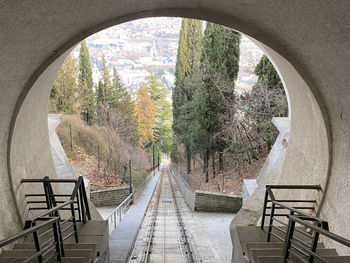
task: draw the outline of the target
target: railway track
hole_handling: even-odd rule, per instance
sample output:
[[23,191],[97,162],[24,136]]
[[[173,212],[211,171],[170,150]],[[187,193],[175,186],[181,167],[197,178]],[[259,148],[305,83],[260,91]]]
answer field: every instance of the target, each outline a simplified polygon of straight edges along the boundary
[[151,262],[158,263],[186,262],[190,263],[195,262],[193,256],[190,240],[186,228],[180,203],[177,196],[177,189],[175,185],[175,181],[168,167],[164,167],[160,177],[151,203],[143,224],[142,229],[137,241],[131,257],[130,262],[138,262],[147,263]]

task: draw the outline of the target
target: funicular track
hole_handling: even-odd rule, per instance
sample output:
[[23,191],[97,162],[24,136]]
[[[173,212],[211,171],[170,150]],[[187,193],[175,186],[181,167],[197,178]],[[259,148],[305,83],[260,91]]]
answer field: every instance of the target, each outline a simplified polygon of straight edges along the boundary
[[137,262],[141,262],[145,263],[152,262],[194,262],[188,235],[187,235],[186,231],[180,203],[176,194],[175,181],[168,167],[164,167],[156,188],[153,206],[150,217],[147,224],[147,234],[142,243],[143,245],[142,253]]

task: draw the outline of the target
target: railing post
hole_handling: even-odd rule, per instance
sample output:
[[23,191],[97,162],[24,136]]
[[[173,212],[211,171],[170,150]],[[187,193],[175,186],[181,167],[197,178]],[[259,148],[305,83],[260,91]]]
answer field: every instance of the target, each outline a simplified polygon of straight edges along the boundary
[[48,211],[49,210],[52,208],[51,202],[49,189],[48,184],[49,176],[48,178],[47,176],[43,178],[43,185],[46,201]]
[[[319,233],[315,232],[314,233],[312,240],[311,249],[312,252],[316,252],[318,240],[319,238]],[[310,254],[309,257],[309,263],[313,263],[314,261],[314,256]],[[318,225],[319,226],[320,226],[319,222]]]
[[[78,193],[76,196],[77,201],[78,215],[78,220],[81,221],[82,221],[81,212],[82,214],[81,209],[82,211],[81,206],[80,197]],[[75,211],[74,212],[75,214]]]
[[[283,262],[286,263],[288,262],[289,254],[289,250],[291,247],[291,240],[293,237],[295,225],[295,222],[291,219],[289,217],[288,227],[285,241],[284,250],[284,257]],[[291,212],[291,216],[292,215],[295,213]]]
[[[33,237],[35,246],[36,252],[39,252],[41,250],[40,245],[39,236],[37,231],[33,232]],[[41,254],[39,255],[38,256],[38,262],[41,263],[43,262],[43,259]]]
[[264,204],[262,216],[261,228],[263,231],[264,227],[266,214],[267,205],[268,201],[268,191],[265,192]]
[[131,195],[133,193],[132,184],[132,167],[131,158],[129,161],[129,187],[130,191],[129,191]]
[[269,225],[267,238],[267,242],[270,242],[272,229],[273,221],[274,214],[275,210],[275,205],[276,204],[272,203],[270,214],[270,220]]
[[114,214],[114,229],[115,229],[117,225],[116,218],[116,211]]
[[85,206],[84,207],[86,216],[88,220],[91,220],[91,215],[88,202],[88,199],[85,188],[84,180],[82,177],[81,186],[80,192],[82,192],[82,198],[83,196]]
[[70,205],[71,210],[72,218],[73,227],[75,236],[75,242],[78,243],[79,243],[77,229],[75,214],[74,205],[74,200]]
[[155,146],[153,143],[153,152],[152,165],[153,173],[155,176]]
[[79,195],[80,199],[81,214],[82,222],[86,223],[84,222],[86,222],[85,207],[84,201],[83,199],[83,195],[81,190],[80,188],[77,195]]
[[60,231],[59,230],[59,221],[57,221],[53,223],[53,227],[54,237],[57,255],[57,262],[61,262],[62,258],[63,255],[64,257],[64,250],[63,243],[60,237],[61,235]]
[[[314,231],[314,235],[313,235],[311,247],[311,251],[315,253],[317,249],[318,241],[319,237],[319,233]],[[317,223],[317,226],[322,228],[328,231],[329,230],[328,226],[328,222],[324,221]],[[314,261],[314,257],[313,255],[309,255],[309,263],[313,263]]]

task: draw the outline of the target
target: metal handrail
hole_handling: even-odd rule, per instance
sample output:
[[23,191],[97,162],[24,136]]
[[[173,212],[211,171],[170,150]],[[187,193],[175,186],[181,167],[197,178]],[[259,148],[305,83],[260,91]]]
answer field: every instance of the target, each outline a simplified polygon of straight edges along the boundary
[[56,212],[60,210],[70,204],[74,203],[74,201],[73,200],[69,200],[65,202],[48,210],[47,211],[32,219],[30,221],[34,222],[40,220],[38,219],[44,218],[48,216],[50,216]]
[[56,251],[57,257],[57,262],[61,262],[62,256],[64,256],[64,249],[60,239],[59,238],[59,231],[60,217],[52,217],[43,224],[31,227],[14,236],[1,241],[0,242],[0,248],[1,248],[15,242],[32,234],[33,234],[34,243],[36,251],[36,253],[28,257],[24,262],[28,262],[33,259],[37,258],[39,263],[43,262],[43,256],[54,249],[50,247],[50,245],[42,246],[40,243],[40,236],[38,232],[48,225],[52,225],[53,230],[54,234],[54,243]]
[[[318,191],[322,189],[320,185],[266,185],[266,190],[265,195],[263,212],[262,216],[261,229],[264,229],[265,219],[268,215],[270,217],[267,238],[268,243],[272,235],[283,241],[283,237],[279,236],[276,234],[272,233],[272,229],[277,227],[273,226],[273,221],[282,222],[274,218],[276,217],[287,217],[291,213],[306,217],[313,220],[313,221],[317,221],[317,218],[309,214],[303,212],[302,210],[310,210],[314,211],[314,206],[295,206],[283,204],[284,203],[312,203],[317,204],[317,200],[301,200],[297,199],[283,200],[276,199],[272,189],[287,190],[316,190]],[[276,209],[286,210],[289,212],[284,214],[283,213],[279,214],[275,213]],[[270,214],[266,214],[268,209],[270,210]],[[271,203],[271,206],[268,206],[268,203]]]
[[291,215],[290,214],[289,219],[298,223],[320,234],[337,242],[348,247],[350,247],[350,240],[333,233],[323,228],[317,226],[313,224],[308,223],[304,218],[300,218],[299,216]]
[[[122,215],[125,214],[124,212],[128,206],[129,208],[133,201],[133,193],[132,193],[120,204],[119,204],[117,208],[116,207],[107,218],[106,220],[108,221],[109,229],[109,233],[111,233],[117,226],[117,222],[122,222],[121,221],[122,219]],[[117,220],[118,218],[118,221]]]
[[[23,179],[22,183],[43,183],[45,194],[36,194],[33,196],[43,196],[46,198],[47,210],[34,218],[26,221],[26,228],[35,226],[38,221],[42,221],[49,220],[53,217],[58,217],[62,225],[70,222],[71,224],[65,227],[62,232],[60,224],[58,226],[58,238],[61,244],[63,244],[64,240],[73,235],[77,244],[79,242],[77,226],[77,221],[81,221],[86,222],[86,219],[91,221],[91,217],[85,189],[83,177],[81,175],[77,180],[69,179],[49,179],[47,176],[42,179]],[[51,182],[56,183],[74,183],[75,185],[71,195],[55,195],[51,186]],[[63,220],[59,211],[70,210],[71,214],[68,219]],[[69,200],[65,201],[56,201],[55,196],[64,197],[69,197]],[[35,210],[46,209],[41,207],[29,208]],[[61,254],[64,256],[64,249],[62,245]],[[69,228],[73,228],[71,232],[67,233],[66,232]],[[78,220],[76,217],[76,209],[78,212]],[[77,203],[77,208],[73,205]],[[65,236],[62,235],[65,231]]]
[[[263,229],[264,228],[265,218],[270,215],[266,214],[267,207],[268,203],[273,201],[281,203],[284,202],[290,203],[293,202],[299,203],[298,202],[316,203],[316,200],[292,200],[294,199],[288,200],[280,200],[276,199],[272,190],[274,189],[293,190],[318,190],[318,191],[322,189],[320,185],[266,185],[266,189],[264,201],[264,205],[262,217],[261,229]],[[286,207],[291,208],[290,206],[286,206]]]
[[[308,221],[314,221],[302,216],[291,215],[288,216],[289,219],[288,226],[284,249],[284,257],[283,262],[286,263],[288,262],[289,255],[292,254],[303,262],[313,263],[315,258],[322,262],[328,262],[321,256],[316,253],[319,236],[320,234],[334,241],[346,246],[350,248],[350,240],[342,237],[329,231],[327,222],[320,219],[318,219],[317,225],[309,223]],[[295,229],[296,222],[297,223],[313,231],[313,239],[310,247],[304,245],[300,245],[295,246],[294,242],[300,240],[293,238]],[[302,255],[308,257],[308,260],[304,259]]]
[[[77,221],[81,221],[86,222],[86,219],[91,220],[91,215],[85,189],[83,177],[81,176],[77,179],[52,179],[45,177],[42,179],[22,179],[21,182],[24,183],[43,183],[44,185],[45,194],[27,194],[26,197],[39,197],[41,196],[46,197],[47,208],[39,207],[30,208],[29,210],[39,210],[47,209],[49,210],[37,217],[44,217],[50,214],[57,213],[58,210],[68,210],[63,208],[64,207],[70,204],[72,205],[77,204],[77,207],[79,218]],[[50,183],[74,183],[75,185],[71,195],[63,194],[54,194]],[[67,202],[62,203],[62,201],[56,201],[55,197],[70,197],[71,202],[65,201]],[[32,200],[27,203],[39,203],[39,201],[33,202]],[[73,206],[72,213],[75,209]],[[40,201],[41,204],[45,201]],[[61,206],[56,204],[61,203]],[[78,199],[75,201],[73,200]]]

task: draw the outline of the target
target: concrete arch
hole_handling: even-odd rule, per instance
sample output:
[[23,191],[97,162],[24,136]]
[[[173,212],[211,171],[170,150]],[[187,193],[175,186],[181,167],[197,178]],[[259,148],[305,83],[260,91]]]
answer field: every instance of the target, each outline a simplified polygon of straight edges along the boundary
[[[349,183],[346,179],[342,179],[347,167],[341,163],[350,156],[350,151],[344,147],[344,143],[350,136],[348,129],[350,124],[344,121],[349,118],[346,108],[350,93],[345,89],[349,84],[347,76],[350,54],[349,47],[350,39],[347,26],[349,22],[348,12],[350,7],[348,2],[342,1],[332,4],[325,0],[303,1],[297,4],[289,1],[222,0],[216,1],[172,1],[168,0],[70,1],[66,0],[50,2],[41,0],[34,5],[24,1],[13,1],[0,4],[0,12],[3,22],[0,28],[0,45],[2,49],[0,55],[0,87],[1,91],[0,104],[0,147],[0,182],[2,193],[2,207],[9,203],[9,209],[0,211],[1,223],[12,226],[0,232],[0,237],[5,237],[19,229],[23,210],[21,188],[20,179],[40,177],[44,175],[55,176],[49,148],[47,128],[47,108],[49,91],[56,72],[71,48],[77,43],[88,36],[110,26],[138,18],[154,16],[179,16],[196,18],[215,22],[231,27],[261,42],[279,70],[288,90],[290,100],[291,136],[281,182],[290,183],[319,183],[326,187],[328,179],[333,192],[337,187],[337,180],[341,178],[343,185],[339,193],[344,194]],[[338,196],[327,195],[323,214],[327,220],[329,212],[340,216],[334,220],[337,225],[346,223],[347,217],[333,202],[340,201]],[[335,125],[341,127],[339,131],[334,129]],[[330,72],[329,76],[324,77],[324,72]],[[350,236],[350,229],[343,235]],[[350,197],[344,201],[350,204]],[[315,28],[311,35],[310,28]],[[340,233],[340,228],[333,228]],[[339,166],[334,169],[334,163]]]

